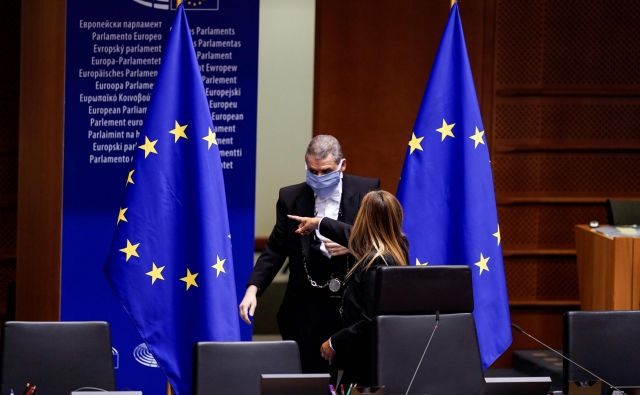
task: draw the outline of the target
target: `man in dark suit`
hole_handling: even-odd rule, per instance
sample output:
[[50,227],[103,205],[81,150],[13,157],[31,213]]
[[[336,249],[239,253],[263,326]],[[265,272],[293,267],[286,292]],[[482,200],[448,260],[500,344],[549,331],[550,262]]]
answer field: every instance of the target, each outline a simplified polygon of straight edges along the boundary
[[346,164],[339,142],[333,136],[318,135],[311,140],[305,155],[307,170],[306,182],[285,187],[280,190],[276,210],[276,223],[268,240],[265,250],[258,259],[248,283],[245,295],[239,307],[242,319],[249,324],[257,305],[257,298],[273,280],[287,258],[289,258],[289,278],[286,292],[277,317],[283,339],[296,341],[299,346],[303,372],[327,372],[330,368],[320,355],[320,345],[332,334],[343,327],[339,311],[345,273],[355,262],[346,247],[324,238],[316,232],[301,237],[295,233],[299,223],[287,218],[288,214],[312,217],[329,217],[352,225],[364,194],[379,187],[380,180],[345,174]]

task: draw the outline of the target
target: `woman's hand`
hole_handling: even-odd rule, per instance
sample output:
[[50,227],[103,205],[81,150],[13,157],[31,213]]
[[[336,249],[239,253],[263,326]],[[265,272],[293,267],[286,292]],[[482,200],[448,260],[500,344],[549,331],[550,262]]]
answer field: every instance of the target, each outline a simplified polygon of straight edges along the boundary
[[338,256],[343,255],[349,253],[349,250],[341,245],[332,241],[328,239],[324,239],[324,244],[327,251],[332,257],[334,256]]
[[303,217],[292,215],[288,215],[288,219],[289,218],[298,222],[298,227],[295,233],[302,235],[307,235],[316,230],[319,226],[321,218],[317,217]]
[[322,358],[323,358],[328,361],[332,361],[335,355],[335,351],[333,349],[330,345],[330,341],[328,340],[321,345],[320,351]]

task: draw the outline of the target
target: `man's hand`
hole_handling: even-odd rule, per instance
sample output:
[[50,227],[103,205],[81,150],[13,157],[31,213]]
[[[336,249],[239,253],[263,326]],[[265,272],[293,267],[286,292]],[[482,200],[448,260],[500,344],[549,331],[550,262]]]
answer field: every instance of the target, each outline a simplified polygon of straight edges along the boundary
[[307,235],[316,230],[319,226],[321,218],[317,217],[303,217],[292,215],[288,215],[288,219],[289,218],[298,222],[299,222],[298,227],[295,233],[301,235]]
[[245,323],[252,324],[249,317],[253,317],[255,310],[257,306],[257,300],[256,296],[258,289],[255,285],[250,285],[247,289],[243,298],[239,306],[240,312],[240,316]]
[[322,358],[323,358],[328,361],[332,361],[335,355],[335,351],[331,348],[329,339],[321,345],[320,351]]
[[349,253],[349,250],[341,245],[330,240],[326,239],[323,241],[328,253],[332,256],[336,256],[343,255]]

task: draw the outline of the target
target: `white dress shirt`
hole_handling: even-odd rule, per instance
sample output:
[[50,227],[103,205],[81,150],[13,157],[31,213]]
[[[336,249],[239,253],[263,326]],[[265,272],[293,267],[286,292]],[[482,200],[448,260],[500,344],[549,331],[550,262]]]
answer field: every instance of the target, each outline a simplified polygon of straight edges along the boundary
[[[315,216],[321,218],[328,217],[337,221],[340,210],[340,204],[342,193],[342,178],[331,195],[325,198],[321,198],[316,195],[315,198]],[[331,258],[331,256],[324,245],[324,241],[329,239],[323,237],[320,233],[318,228],[315,233],[321,242],[320,249],[321,251],[326,257]]]

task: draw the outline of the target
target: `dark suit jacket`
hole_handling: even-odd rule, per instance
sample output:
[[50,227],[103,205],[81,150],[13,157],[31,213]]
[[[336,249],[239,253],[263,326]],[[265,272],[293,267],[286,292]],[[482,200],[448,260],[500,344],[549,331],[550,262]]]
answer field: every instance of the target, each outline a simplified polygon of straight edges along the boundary
[[[307,253],[310,242],[310,236],[299,236],[293,232],[297,229],[298,223],[287,218],[288,214],[310,217],[314,217],[315,201],[313,190],[305,182],[281,188],[276,206],[276,223],[269,237],[264,251],[258,259],[247,285],[256,285],[259,289],[259,295],[266,289],[282,266],[288,256],[290,269],[289,288],[299,290],[308,289],[308,282],[301,264],[303,253]],[[344,173],[342,197],[340,205],[341,221],[349,224],[353,224],[362,199],[369,191],[379,189],[380,181],[376,179],[361,177]]]
[[[317,283],[324,283],[328,278],[327,268],[331,269],[331,265],[344,265],[346,257],[336,257],[320,263],[314,261],[318,259],[308,259],[312,235],[302,237],[294,233],[299,223],[286,217],[290,214],[310,217],[314,216],[315,203],[314,192],[305,182],[281,188],[276,208],[276,223],[268,240],[265,250],[258,259],[247,285],[256,285],[259,289],[258,296],[267,288],[288,256],[290,273],[286,292],[278,316],[278,321],[283,338],[297,340],[302,348],[310,336],[318,339],[322,337],[326,340],[332,332],[324,333],[322,332],[341,325],[337,310],[339,300],[331,305],[336,319],[327,317],[327,325],[310,322],[314,318],[300,314],[306,310],[309,314],[322,315],[331,295],[329,289],[318,289],[310,286],[303,264],[303,257],[307,257],[307,265],[312,276]],[[379,188],[380,182],[376,179],[344,174],[342,181],[342,197],[340,207],[340,219],[347,223],[353,223],[362,199],[366,193]],[[319,344],[314,344],[312,352],[319,357]],[[301,334],[299,328],[305,326],[318,328],[307,328],[305,333],[314,332],[309,334]]]
[[[369,270],[357,270],[347,279],[346,286],[343,296],[341,312],[343,324],[343,328],[332,335],[331,340],[332,346],[336,352],[336,361],[340,368],[344,368],[344,375],[343,379],[345,383],[358,383],[362,385],[372,385],[373,359],[373,348],[372,325],[375,313],[375,304],[376,268],[387,265],[392,266],[399,265],[396,261],[390,257],[381,258],[377,257]],[[320,233],[338,243],[348,240],[352,226],[330,219],[322,219],[320,226]]]

